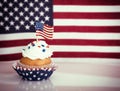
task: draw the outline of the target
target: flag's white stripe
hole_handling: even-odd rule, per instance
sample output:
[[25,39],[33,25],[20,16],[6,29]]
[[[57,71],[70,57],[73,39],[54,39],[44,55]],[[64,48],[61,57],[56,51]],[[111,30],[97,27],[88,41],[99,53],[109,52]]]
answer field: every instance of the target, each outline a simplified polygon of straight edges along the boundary
[[[105,40],[103,39],[110,40],[119,40],[120,38],[120,33],[85,33],[71,32],[67,33],[69,32],[61,32],[57,33],[59,32],[54,32],[53,37],[55,39],[91,39],[98,40],[96,39],[101,39]],[[36,33],[13,33],[11,34],[1,34],[0,37],[0,41],[6,40],[10,40],[25,39],[36,39]],[[41,38],[43,37],[39,36],[40,39],[43,39]]]
[[54,22],[55,26],[120,26],[120,19],[54,19]]
[[[63,46],[56,45],[52,45],[51,48],[54,52],[108,52],[113,53],[111,52],[116,53],[117,52],[118,53],[119,52],[120,54],[120,46],[73,46],[61,45]],[[14,47],[4,48],[0,48],[0,54],[9,54],[16,53],[20,53],[21,51],[24,47],[25,46],[20,46],[18,47]]]
[[86,5],[78,5],[80,6],[76,5],[55,5],[53,6],[54,12],[120,12],[120,5],[112,6],[114,5],[110,6],[109,4],[109,6],[105,6],[101,5],[102,6],[98,5],[92,5],[94,6]]

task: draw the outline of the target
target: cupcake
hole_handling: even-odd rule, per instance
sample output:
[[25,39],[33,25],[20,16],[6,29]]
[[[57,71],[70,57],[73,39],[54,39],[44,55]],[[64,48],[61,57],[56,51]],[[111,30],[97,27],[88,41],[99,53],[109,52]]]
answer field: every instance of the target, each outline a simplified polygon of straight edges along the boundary
[[55,72],[56,67],[54,63],[52,62],[51,57],[53,53],[51,50],[50,46],[44,41],[42,40],[38,41],[34,41],[28,44],[22,51],[22,57],[17,63],[13,64],[13,67],[18,74],[24,79],[27,80],[31,80],[35,81],[39,80],[48,79],[52,74],[54,70]]

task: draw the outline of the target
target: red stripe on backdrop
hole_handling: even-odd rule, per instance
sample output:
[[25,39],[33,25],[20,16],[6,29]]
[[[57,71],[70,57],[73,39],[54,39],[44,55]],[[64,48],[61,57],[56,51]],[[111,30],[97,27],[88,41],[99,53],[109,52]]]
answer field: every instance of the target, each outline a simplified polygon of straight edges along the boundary
[[[58,57],[67,58],[116,58],[114,59],[120,58],[120,53],[104,53],[100,52],[102,53],[94,52],[54,52],[52,57],[55,58],[60,58]],[[21,53],[15,53],[17,54],[12,54],[0,55],[0,61],[7,61],[18,60],[22,57]]]
[[120,5],[120,0],[61,0],[63,1],[59,0],[54,0],[54,4],[57,5],[61,4],[62,5],[69,5],[67,4],[71,5],[69,4],[74,5]]
[[[54,39],[52,40],[46,40],[46,42],[50,45],[78,45],[78,46],[82,45],[86,45],[86,46],[90,45],[94,46],[92,45],[97,46],[120,46],[120,40],[92,40],[78,39]],[[4,41],[0,41],[0,48],[11,47],[21,46],[25,46],[29,43],[35,40],[31,39],[27,39],[25,40],[18,40],[20,41],[16,40]],[[7,41],[7,45],[6,43]]]
[[55,32],[92,32],[90,33],[95,32],[99,32],[97,33],[103,32],[107,32],[112,33],[112,32],[116,33],[120,33],[120,26],[55,26],[54,29],[55,27]]
[[86,45],[86,46],[90,45],[94,46],[92,45],[97,46],[120,46],[120,40],[92,40],[78,39],[55,39],[51,41],[50,40],[46,42],[49,44],[54,45],[78,45],[78,46],[82,45]]
[[77,18],[81,19],[85,19],[83,18],[88,19],[120,19],[120,13],[92,13],[94,12],[90,13],[86,12],[85,13],[83,12],[77,13],[73,12],[75,13],[67,12],[68,13],[64,12],[64,13],[59,12],[55,12],[54,14],[54,18],[58,19],[56,18],[62,19],[60,18],[64,19],[68,18],[67,19],[71,18],[74,19],[79,19]]
[[[120,58],[120,53],[104,53],[100,52],[102,53],[94,52],[54,52],[54,56],[52,57],[58,57],[71,58],[117,58],[115,59]],[[61,58],[61,60],[62,60],[62,59]]]
[[25,46],[32,41],[36,40],[34,39],[35,40],[31,39],[27,39],[25,40],[10,40],[4,41],[0,41],[0,48],[11,47],[21,46]]
[[20,53],[15,53],[17,54],[12,54],[0,55],[0,61],[8,61],[19,60],[22,56],[22,54]]

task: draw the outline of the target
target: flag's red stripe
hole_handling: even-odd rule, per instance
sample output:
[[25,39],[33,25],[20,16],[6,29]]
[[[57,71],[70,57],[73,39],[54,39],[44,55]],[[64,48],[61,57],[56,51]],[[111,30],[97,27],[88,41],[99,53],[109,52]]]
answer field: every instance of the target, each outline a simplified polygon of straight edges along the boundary
[[12,54],[0,55],[0,61],[8,61],[19,60],[22,56],[22,54],[20,53],[15,53],[17,54]]
[[41,32],[49,35],[52,34],[54,33],[52,31],[42,30],[44,31],[38,30],[36,30],[36,33],[41,33]]
[[51,30],[47,29],[44,28],[44,32],[51,33],[53,33],[53,28],[52,30],[50,29]]
[[112,32],[116,33],[120,33],[120,26],[55,26],[54,28],[56,29],[53,31],[58,32],[92,32],[90,33],[94,32],[101,33],[101,32],[105,32],[114,33]]
[[50,33],[49,33],[45,31],[42,32],[42,31],[37,30],[36,33],[38,35],[43,35],[47,37],[51,36],[52,35],[54,34]]
[[[51,57],[56,58],[62,58],[60,57],[67,58],[117,58],[115,59],[120,58],[120,53],[104,53],[100,52],[102,53],[94,52],[54,52],[54,55]],[[0,61],[7,61],[18,60],[22,57],[21,53],[15,53],[17,54],[12,54],[0,55]]]
[[85,19],[83,18],[88,19],[120,19],[120,13],[119,12],[117,13],[95,13],[91,12],[93,13],[86,12],[82,12],[78,13],[74,12],[75,13],[69,12],[63,12],[65,13],[59,12],[54,12],[54,18],[58,19],[56,18],[62,19],[66,18],[64,19],[68,18],[66,19],[72,19],[70,18],[75,19]]
[[55,0],[53,1],[54,5],[120,5],[120,0]]
[[73,57],[78,58],[120,58],[120,53],[104,53],[100,52],[102,53],[94,52],[54,52],[53,58],[54,57],[64,57],[75,58]]
[[38,31],[37,33],[36,31],[36,36],[41,36],[45,38],[46,39],[47,38],[48,39],[52,38],[53,34],[47,34],[46,32]]
[[44,28],[43,30],[46,32],[51,33],[53,33],[53,29],[48,29]]
[[44,24],[44,28],[51,29],[53,29],[53,26],[45,25]]
[[[55,39],[51,40],[46,40],[46,42],[50,45],[69,45],[67,46],[72,45],[79,45],[77,46],[81,45],[85,45],[100,46],[120,46],[120,40],[93,40],[79,39]],[[12,47],[17,46],[25,46],[29,43],[33,41],[35,41],[35,39],[27,39],[23,40],[12,40],[4,41],[0,41],[0,48]]]

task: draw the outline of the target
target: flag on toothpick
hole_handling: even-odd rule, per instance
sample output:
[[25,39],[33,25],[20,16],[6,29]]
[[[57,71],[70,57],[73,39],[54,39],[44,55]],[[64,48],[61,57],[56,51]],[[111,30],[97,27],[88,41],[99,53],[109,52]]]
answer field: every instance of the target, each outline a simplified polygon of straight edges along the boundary
[[52,39],[53,35],[54,28],[52,27],[54,26],[50,26],[46,24],[42,24],[41,22],[36,22],[35,28],[36,30],[36,36],[41,36],[46,39]]

